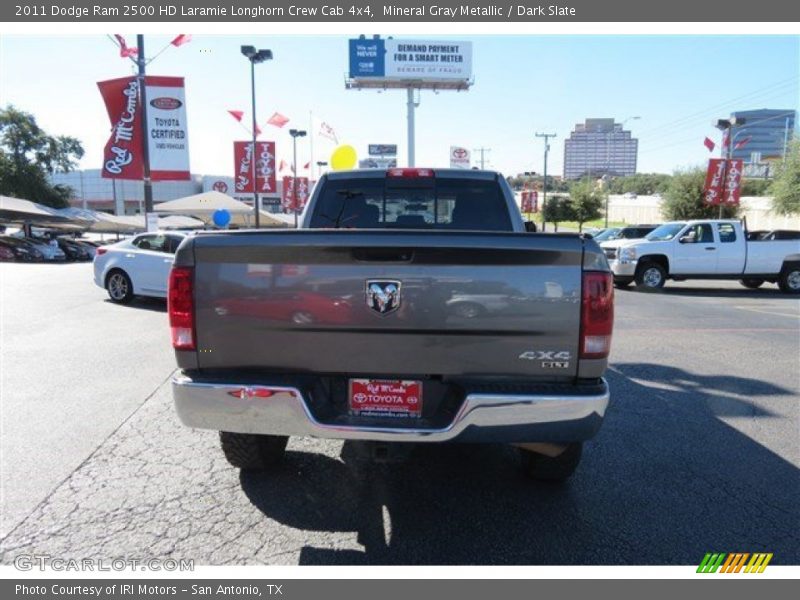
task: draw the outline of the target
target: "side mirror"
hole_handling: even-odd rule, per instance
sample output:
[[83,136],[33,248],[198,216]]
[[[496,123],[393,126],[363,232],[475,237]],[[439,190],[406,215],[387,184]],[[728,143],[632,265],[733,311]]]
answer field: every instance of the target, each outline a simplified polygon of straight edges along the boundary
[[524,226],[525,224],[525,231],[528,232],[537,232],[537,227],[534,221],[525,221]]

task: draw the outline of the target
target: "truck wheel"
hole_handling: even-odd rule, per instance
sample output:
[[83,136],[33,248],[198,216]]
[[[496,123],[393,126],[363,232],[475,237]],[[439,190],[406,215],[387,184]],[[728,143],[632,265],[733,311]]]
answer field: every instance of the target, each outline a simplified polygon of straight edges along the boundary
[[750,278],[746,279],[741,279],[740,284],[745,287],[751,289],[756,289],[760,287],[764,283],[764,279],[757,279]]
[[106,279],[106,289],[111,300],[116,303],[123,304],[129,303],[133,298],[133,287],[129,276],[122,270],[117,269],[110,272]]
[[244,434],[220,431],[220,438],[221,446],[227,460],[234,467],[245,470],[262,470],[279,462],[283,457],[288,440],[287,436]]
[[663,288],[666,280],[666,271],[661,265],[655,262],[649,262],[640,265],[637,269],[635,276],[636,287],[642,290],[654,290]]
[[528,477],[535,480],[558,482],[567,480],[575,471],[580,461],[582,453],[582,442],[570,443],[561,454],[553,457],[529,450],[520,448],[524,469]]
[[782,292],[790,294],[800,294],[800,265],[792,265],[784,268],[781,272],[778,279],[778,286]]

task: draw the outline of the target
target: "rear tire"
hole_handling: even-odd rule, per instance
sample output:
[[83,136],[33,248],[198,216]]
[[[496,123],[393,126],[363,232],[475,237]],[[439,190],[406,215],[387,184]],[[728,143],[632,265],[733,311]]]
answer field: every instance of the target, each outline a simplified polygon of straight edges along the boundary
[[226,458],[231,465],[242,470],[263,470],[280,462],[284,455],[288,440],[287,436],[244,434],[220,431],[220,444]]
[[125,304],[130,303],[134,296],[132,283],[130,277],[123,271],[118,269],[110,272],[106,279],[106,289],[111,300],[116,303]]
[[742,279],[739,281],[741,285],[749,289],[756,289],[760,287],[766,281],[762,279],[757,279],[750,278],[746,279]]
[[647,262],[638,266],[634,279],[636,283],[637,289],[644,291],[653,291],[663,288],[667,277],[666,271],[659,263],[653,262]]
[[561,482],[566,480],[574,473],[580,462],[582,451],[582,442],[570,443],[563,452],[557,456],[552,457],[529,450],[520,448],[520,452],[525,472],[529,478],[539,481]]
[[784,267],[778,278],[778,286],[781,291],[788,294],[800,294],[800,264],[794,264]]

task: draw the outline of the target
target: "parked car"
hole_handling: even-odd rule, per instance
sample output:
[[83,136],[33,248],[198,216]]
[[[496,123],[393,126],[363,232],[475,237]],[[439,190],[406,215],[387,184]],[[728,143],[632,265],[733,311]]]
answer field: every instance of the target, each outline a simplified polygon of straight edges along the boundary
[[22,239],[37,248],[43,256],[45,261],[57,261],[62,262],[66,260],[66,255],[55,240],[50,240],[37,237],[27,237],[14,235],[19,239]]
[[609,237],[600,241],[600,245],[609,260],[615,259],[619,247],[630,240],[643,238],[657,227],[657,225],[651,225],[642,224],[638,225],[631,225],[621,228]]
[[12,251],[14,255],[14,259],[19,262],[43,262],[44,256],[38,248],[24,239],[8,235],[4,235],[0,237],[0,245]]
[[91,260],[92,255],[86,247],[68,238],[58,237],[60,238],[56,238],[58,246],[64,253],[68,261],[86,261]]
[[652,232],[643,240],[629,241],[619,249],[618,256],[609,261],[616,285],[623,287],[634,281],[639,289],[654,290],[663,287],[667,279],[738,279],[746,288],[757,288],[767,281],[777,283],[782,292],[800,295],[800,239],[778,240],[749,240],[741,222],[733,220],[695,220],[690,221],[665,223]]
[[0,245],[0,261],[5,262],[13,262],[15,259],[14,251],[10,248],[1,244]]
[[[321,177],[302,216],[300,229],[197,233],[180,244],[170,276],[168,307],[173,346],[180,372],[172,381],[176,412],[186,426],[220,431],[221,447],[230,464],[243,469],[264,469],[281,459],[290,435],[369,441],[377,457],[393,451],[392,442],[507,442],[519,446],[528,476],[538,479],[564,480],[578,466],[583,442],[593,437],[601,425],[610,394],[605,379],[613,318],[613,280],[599,245],[580,234],[547,235],[527,232],[510,187],[501,175],[490,171],[405,168],[329,173]],[[305,311],[321,315],[315,320],[297,317]]]
[[610,228],[605,228],[601,231],[597,233],[591,235],[594,240],[599,243],[613,238],[621,229],[620,227],[608,227]]
[[94,260],[94,282],[100,287],[106,289],[111,300],[118,303],[129,303],[135,295],[166,298],[169,272],[176,249],[187,235],[183,232],[172,231],[143,233],[117,243],[97,248]]

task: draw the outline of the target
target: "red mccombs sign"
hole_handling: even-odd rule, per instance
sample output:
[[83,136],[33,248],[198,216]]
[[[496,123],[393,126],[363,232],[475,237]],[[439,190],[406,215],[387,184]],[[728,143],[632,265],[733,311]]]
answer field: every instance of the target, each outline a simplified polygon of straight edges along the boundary
[[[175,77],[148,76],[145,81],[147,104],[147,138],[152,181],[190,179],[184,84],[183,78]],[[112,126],[111,134],[105,146],[102,173],[103,178],[111,178],[139,180],[144,176],[142,125],[141,121],[143,113],[137,77],[126,77],[97,83]]]
[[704,187],[704,201],[710,205],[718,205],[722,204],[733,205],[738,205],[740,201],[741,187],[741,179],[743,164],[742,159],[710,159],[707,171]]
[[255,166],[257,191],[253,185],[253,141],[236,141],[234,145],[234,160],[235,164],[234,185],[236,193],[252,193],[256,191],[261,194],[275,193],[277,188],[275,164],[275,142],[268,141],[256,143],[256,162]]

